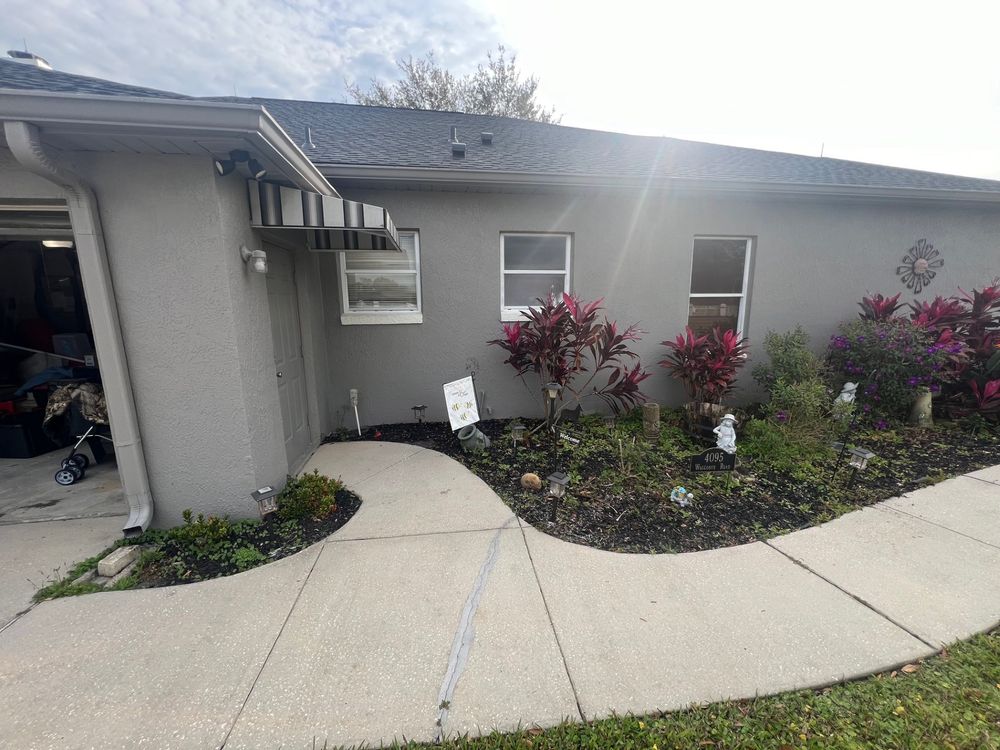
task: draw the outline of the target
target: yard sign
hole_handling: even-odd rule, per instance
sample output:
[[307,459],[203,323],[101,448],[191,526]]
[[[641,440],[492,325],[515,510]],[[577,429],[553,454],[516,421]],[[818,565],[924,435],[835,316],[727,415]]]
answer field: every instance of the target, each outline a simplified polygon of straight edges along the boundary
[[447,383],[443,386],[447,412],[452,430],[457,430],[469,425],[474,424],[480,420],[473,377],[469,376],[458,380]]

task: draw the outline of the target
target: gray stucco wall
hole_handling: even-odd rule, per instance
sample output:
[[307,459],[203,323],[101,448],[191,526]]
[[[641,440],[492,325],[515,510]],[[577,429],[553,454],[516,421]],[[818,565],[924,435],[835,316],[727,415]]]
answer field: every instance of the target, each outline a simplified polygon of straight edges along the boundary
[[[257,513],[248,496],[257,486],[282,483],[287,469],[273,369],[273,356],[265,277],[248,272],[238,253],[240,243],[256,248],[260,240],[250,228],[244,181],[238,177],[216,179],[210,158],[113,154],[75,154],[72,163],[93,185],[98,198],[155,508],[154,526],[179,524],[184,509],[243,517]],[[19,171],[8,153],[0,149],[0,199],[60,195],[49,183]]]
[[411,325],[341,326],[339,304],[339,277],[335,255],[320,258],[326,298],[329,368],[329,406],[334,424],[352,425],[347,389],[359,387],[363,424],[412,420],[412,404],[427,403],[429,420],[445,419],[440,384],[465,375],[470,358],[479,363],[477,380],[497,418],[538,412],[537,401],[502,363],[502,351],[484,343],[499,334],[499,234],[504,231],[556,231],[573,233],[572,289],[586,298],[605,297],[609,315],[623,323],[639,321],[647,334],[637,348],[652,376],[642,387],[651,398],[669,404],[680,404],[682,392],[656,364],[664,352],[659,342],[680,332],[686,323],[693,237],[697,235],[748,235],[756,238],[747,332],[754,348],[735,400],[753,397],[749,372],[761,356],[759,346],[768,329],[785,330],[799,323],[811,333],[816,348],[822,348],[840,321],[854,316],[862,294],[880,291],[913,299],[894,273],[903,254],[917,239],[926,238],[944,253],[945,266],[921,298],[953,294],[957,286],[980,285],[1000,272],[1000,207],[870,201],[680,196],[618,192],[565,194],[489,193],[346,189],[345,196],[388,207],[398,227],[420,230],[424,323]]

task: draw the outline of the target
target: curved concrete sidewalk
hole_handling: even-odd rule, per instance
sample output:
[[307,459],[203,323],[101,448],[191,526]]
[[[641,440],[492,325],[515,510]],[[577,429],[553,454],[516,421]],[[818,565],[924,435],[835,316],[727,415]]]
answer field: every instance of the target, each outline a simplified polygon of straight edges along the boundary
[[99,594],[41,604],[0,634],[0,745],[22,748],[115,747],[299,748],[401,739],[432,740],[441,733],[488,731],[631,711],[667,710],[700,702],[816,686],[881,670],[933,653],[943,644],[992,627],[1000,617],[1000,466],[973,473],[778,539],[710,552],[652,556],[608,553],[562,542],[519,522],[489,488],[455,461],[425,448],[389,443],[349,443],[323,446],[305,467],[342,478],[365,499],[356,517],[328,540],[285,560],[230,578],[166,589]]

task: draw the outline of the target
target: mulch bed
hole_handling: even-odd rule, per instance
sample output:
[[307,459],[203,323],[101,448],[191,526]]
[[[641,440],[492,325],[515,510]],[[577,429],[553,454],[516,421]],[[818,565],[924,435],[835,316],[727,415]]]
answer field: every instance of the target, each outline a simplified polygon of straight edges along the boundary
[[292,555],[325,538],[345,525],[361,506],[361,499],[350,490],[341,490],[336,493],[337,509],[325,518],[283,521],[274,514],[259,522],[237,522],[233,524],[233,531],[221,545],[215,545],[199,554],[190,547],[168,537],[161,542],[162,557],[143,567],[137,588],[169,586],[231,575],[241,571],[233,559],[233,551],[246,547],[254,547],[267,559],[261,562],[270,562]]
[[[447,423],[407,423],[378,425],[362,433],[331,436],[328,440],[382,440],[415,444],[437,450],[458,460],[488,483],[516,514],[540,530],[565,540],[611,551],[653,553],[696,551],[746,543],[825,522],[841,514],[946,478],[1000,462],[1000,440],[990,435],[976,436],[945,426],[928,429],[901,427],[896,431],[866,432],[851,440],[874,451],[878,456],[850,489],[846,486],[851,472],[846,463],[830,481],[837,460],[834,452],[801,471],[782,471],[766,463],[741,456],[734,476],[690,474],[686,458],[707,447],[673,430],[653,446],[639,438],[639,420],[623,421],[611,433],[596,420],[569,426],[584,436],[577,449],[562,443],[558,460],[553,464],[546,437],[535,447],[513,451],[506,420],[488,420],[478,425],[494,442],[490,450],[481,455],[465,455]],[[524,490],[520,484],[521,474],[531,471],[543,478],[558,467],[572,475],[568,501],[559,506],[555,523],[550,522],[550,505],[543,491]],[[681,509],[668,499],[671,488],[681,484],[695,495],[693,504]],[[630,460],[623,461],[619,439],[628,447],[635,437]],[[525,421],[529,428],[538,422]]]

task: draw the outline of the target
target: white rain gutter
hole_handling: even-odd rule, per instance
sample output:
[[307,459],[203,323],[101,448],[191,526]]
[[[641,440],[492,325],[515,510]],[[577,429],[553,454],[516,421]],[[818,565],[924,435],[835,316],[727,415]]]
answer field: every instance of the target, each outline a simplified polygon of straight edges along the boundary
[[340,165],[319,162],[318,167],[326,177],[339,181],[356,181],[362,183],[391,183],[430,184],[461,188],[468,186],[517,189],[532,189],[540,187],[616,189],[632,190],[639,189],[673,190],[711,194],[803,196],[918,201],[947,201],[977,203],[1000,203],[1000,191],[959,190],[826,184],[813,184],[689,178],[654,178],[585,174],[564,174],[465,169],[453,169],[364,165]]
[[126,536],[140,533],[148,527],[153,518],[153,504],[117,308],[95,193],[87,183],[71,171],[55,163],[41,144],[38,126],[27,122],[8,120],[3,123],[8,149],[24,168],[65,189],[79,265],[86,296],[109,414],[118,468],[129,507],[129,515],[123,530]]

